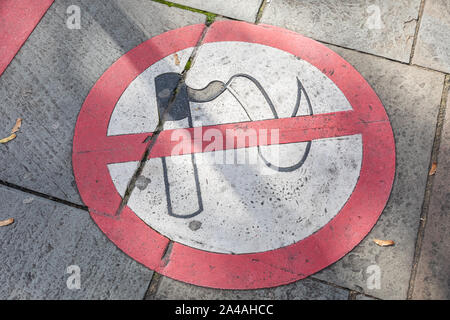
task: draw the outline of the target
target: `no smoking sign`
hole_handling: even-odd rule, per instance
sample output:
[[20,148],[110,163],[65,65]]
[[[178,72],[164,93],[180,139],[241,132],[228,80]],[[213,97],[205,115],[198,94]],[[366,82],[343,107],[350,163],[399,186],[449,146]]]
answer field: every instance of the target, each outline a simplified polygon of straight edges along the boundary
[[[342,257],[361,241],[373,227],[387,202],[394,178],[395,164],[395,144],[389,120],[378,97],[359,73],[337,54],[317,42],[286,30],[270,26],[225,21],[214,23],[208,30],[184,82],[179,82],[183,69],[201,36],[204,25],[194,25],[168,32],[147,41],[125,54],[105,72],[90,92],[80,112],[75,131],[73,150],[73,166],[78,189],[95,222],[120,249],[140,263],[169,277],[198,285],[220,288],[247,289],[277,286],[303,278],[324,268]],[[161,118],[163,131],[155,132]]]

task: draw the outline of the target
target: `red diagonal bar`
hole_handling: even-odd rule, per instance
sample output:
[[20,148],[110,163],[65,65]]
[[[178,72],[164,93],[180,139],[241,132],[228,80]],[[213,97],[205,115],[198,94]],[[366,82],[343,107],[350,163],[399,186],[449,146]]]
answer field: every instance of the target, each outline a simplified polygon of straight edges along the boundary
[[[220,144],[216,144],[214,151],[250,147],[273,144],[273,130],[278,130],[279,144],[295,143],[327,138],[351,135],[361,133],[373,122],[388,121],[384,119],[359,119],[354,111],[346,111],[333,113],[287,118],[205,126],[201,128],[174,129],[161,132],[150,153],[149,158],[166,157],[176,155],[204,152],[206,147],[211,144],[211,140],[204,140],[203,135],[208,132],[223,137]],[[78,151],[78,154],[94,152],[103,154],[108,159],[108,163],[114,163],[140,160],[147,145],[144,141],[153,133],[142,133],[114,136],[109,136],[89,151]],[[253,138],[248,138],[239,142],[235,137],[246,135]]]
[[[216,145],[214,151],[252,147],[262,145],[270,145],[275,143],[272,138],[273,130],[278,130],[279,144],[294,143],[326,138],[343,136],[361,133],[363,129],[367,124],[355,118],[355,114],[353,111],[343,112],[296,117],[226,124],[207,126],[202,127],[201,134],[195,134],[195,128],[162,131],[148,158],[164,157],[185,154],[204,152],[205,148],[213,142],[201,138],[209,130],[216,130],[222,138],[221,145]],[[249,138],[239,141],[235,137],[246,135],[253,138]],[[180,143],[187,143],[181,148]],[[186,133],[183,137],[182,131]]]

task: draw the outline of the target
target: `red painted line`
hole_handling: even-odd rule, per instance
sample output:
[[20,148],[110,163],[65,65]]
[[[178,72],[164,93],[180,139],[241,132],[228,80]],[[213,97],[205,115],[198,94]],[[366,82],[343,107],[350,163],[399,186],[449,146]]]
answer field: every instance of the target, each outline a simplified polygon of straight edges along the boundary
[[43,16],[55,0],[0,0],[0,75],[2,74],[39,22]]

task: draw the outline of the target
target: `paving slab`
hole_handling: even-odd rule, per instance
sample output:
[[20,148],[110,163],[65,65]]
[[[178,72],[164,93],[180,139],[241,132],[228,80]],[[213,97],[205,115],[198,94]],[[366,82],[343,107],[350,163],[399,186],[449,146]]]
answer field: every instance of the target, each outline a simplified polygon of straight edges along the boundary
[[438,165],[433,183],[430,205],[426,223],[417,273],[414,286],[413,299],[435,299],[450,300],[450,294],[450,192],[449,188],[450,174],[450,93],[447,98],[447,103],[445,120],[438,157]]
[[405,62],[409,62],[420,4],[421,0],[378,0],[372,1],[360,0],[340,2],[332,0],[307,0],[303,1],[291,0],[272,0],[267,4],[262,16],[261,23],[280,26],[321,41]]
[[[2,254],[2,262],[0,266],[0,299],[143,299],[153,272],[132,260],[113,245],[96,226],[87,212],[11,189],[0,186],[0,220],[14,218],[15,222],[11,225],[0,228],[0,247]],[[72,276],[74,271],[67,273],[67,268],[74,265],[80,267],[80,290],[68,289],[67,282],[74,284]]]
[[[378,94],[386,109],[393,128],[396,144],[396,174],[392,192],[387,205],[376,225],[366,238],[351,252],[335,264],[313,276],[333,283],[383,299],[406,299],[412,265],[417,233],[427,178],[429,162],[434,138],[436,123],[444,81],[444,75],[437,72],[431,71],[336,47],[329,46],[355,67],[365,78]],[[367,268],[372,265],[378,266],[381,273],[380,289],[367,287],[367,280],[372,281],[376,267]],[[396,241],[394,247],[380,247],[373,243],[374,238]]]
[[[0,78],[0,136],[7,136],[18,117],[24,118],[22,129],[17,138],[6,145],[0,145],[0,180],[12,183],[73,202],[81,204],[73,176],[71,163],[73,134],[78,113],[90,89],[107,68],[123,54],[148,39],[169,30],[192,24],[204,23],[206,18],[202,14],[171,7],[151,1],[138,0],[96,1],[61,0],[54,3],[4,73]],[[81,11],[81,30],[66,28],[67,8],[71,5],[78,5]]]
[[445,0],[426,0],[419,31],[412,62],[415,64],[441,71],[448,73],[450,73],[450,2]]
[[268,289],[250,290],[222,290],[200,287],[163,277],[160,281],[158,288],[154,296],[147,296],[146,299],[153,300],[247,300],[348,300],[349,291],[344,289],[308,279],[301,280],[291,284]]
[[260,7],[263,0],[245,0],[247,1],[235,0],[222,1],[220,0],[174,0],[169,2],[176,3],[198,9],[221,15],[228,17],[251,22],[255,22]]

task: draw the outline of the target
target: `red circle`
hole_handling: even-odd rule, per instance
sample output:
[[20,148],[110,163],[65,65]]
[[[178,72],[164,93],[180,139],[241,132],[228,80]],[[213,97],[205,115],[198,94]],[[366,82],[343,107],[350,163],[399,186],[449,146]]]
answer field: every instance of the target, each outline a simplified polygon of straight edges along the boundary
[[[206,33],[203,43],[226,41],[238,41],[262,44],[286,51],[314,65],[333,81],[344,94],[354,111],[312,117],[306,121],[301,117],[297,117],[303,125],[317,121],[322,123],[329,135],[341,134],[340,121],[352,121],[351,129],[362,134],[363,154],[360,176],[354,191],[344,206],[330,222],[310,236],[289,246],[265,252],[235,255],[207,252],[174,242],[172,248],[168,249],[169,240],[148,226],[126,206],[120,215],[116,215],[121,199],[113,184],[107,168],[108,163],[130,161],[130,154],[138,160],[142,157],[146,145],[142,142],[149,134],[142,134],[107,137],[108,124],[116,104],[122,94],[135,78],[154,63],[169,55],[196,45],[204,29],[205,25],[194,25],[171,31],[155,37],[143,43],[124,55],[105,72],[94,86],[83,104],[76,124],[73,147],[73,165],[76,182],[83,201],[89,208],[91,216],[108,238],[133,259],[162,274],[175,279],[202,286],[229,289],[251,289],[277,286],[301,279],[318,271],[335,262],[355,247],[369,232],[384,209],[391,191],[395,169],[395,145],[392,129],[387,115],[378,97],[361,75],[341,57],[320,43],[284,29],[266,25],[256,25],[233,21],[221,21],[213,24]],[[306,136],[309,131],[305,126],[303,130]]]

